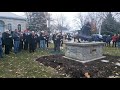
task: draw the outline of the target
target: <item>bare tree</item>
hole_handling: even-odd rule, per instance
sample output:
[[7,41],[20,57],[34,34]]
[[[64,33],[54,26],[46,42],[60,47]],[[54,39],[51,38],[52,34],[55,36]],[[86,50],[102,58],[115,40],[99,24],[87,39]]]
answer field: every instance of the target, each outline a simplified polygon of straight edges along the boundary
[[118,22],[120,22],[120,12],[112,12],[113,16],[116,20]]
[[82,15],[82,12],[81,14],[80,12],[74,20],[76,25],[79,29],[81,29],[83,25],[87,22],[91,22],[93,31],[96,31],[100,33],[102,22],[107,16],[109,12],[87,12],[87,15]]
[[26,16],[27,19],[27,27],[30,27],[28,25],[30,25],[31,21],[32,13],[30,12],[24,12]]
[[64,27],[65,25],[66,18],[63,14],[59,14],[61,15],[58,15],[55,21],[56,21],[56,24],[59,31],[61,31],[61,27]]
[[87,20],[87,18],[83,15],[81,14],[83,13],[79,13],[74,19],[73,22],[75,22],[75,27],[78,27],[76,28],[81,29],[83,25],[84,25]]
[[66,21],[66,17],[62,14],[58,15],[55,15],[57,16],[52,19],[52,24],[51,25],[52,29],[56,30],[54,31],[58,31],[62,32],[64,28],[65,29],[68,29],[66,30],[70,29],[70,28],[67,22]]

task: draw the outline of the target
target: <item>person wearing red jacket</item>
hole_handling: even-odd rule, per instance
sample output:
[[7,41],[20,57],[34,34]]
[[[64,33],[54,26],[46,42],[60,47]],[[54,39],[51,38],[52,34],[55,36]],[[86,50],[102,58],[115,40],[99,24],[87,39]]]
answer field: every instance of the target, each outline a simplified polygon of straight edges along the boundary
[[113,37],[112,35],[112,43],[113,41],[112,47],[116,47],[117,40],[118,38],[116,34],[115,33]]

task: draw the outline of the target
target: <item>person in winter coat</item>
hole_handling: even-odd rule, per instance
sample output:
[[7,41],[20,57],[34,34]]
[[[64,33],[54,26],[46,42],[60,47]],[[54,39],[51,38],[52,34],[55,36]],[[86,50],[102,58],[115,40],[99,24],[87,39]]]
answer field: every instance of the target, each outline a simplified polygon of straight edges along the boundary
[[4,49],[5,44],[4,41],[5,43],[4,37],[6,33],[7,32],[3,32],[2,35],[2,46]]
[[118,43],[118,47],[120,48],[120,34],[118,34],[118,41],[117,39]]
[[54,46],[54,51],[56,51],[56,46],[57,48],[56,41],[56,35],[58,34],[54,33],[56,34],[53,34],[52,38]]
[[13,35],[11,31],[10,38],[10,50],[12,53],[13,41]]
[[54,34],[52,38],[53,38],[54,46],[54,51],[60,51],[61,38],[60,34],[59,33],[55,33],[57,34]]
[[29,39],[29,51],[30,53],[35,51],[35,34],[33,30],[31,34],[30,32]]
[[45,42],[46,38],[44,34],[44,32],[41,32],[39,39],[40,41],[40,48],[45,49],[46,47]]
[[[107,35],[103,35],[102,40],[102,41],[106,43],[106,41]],[[105,45],[106,47],[106,44]]]
[[47,48],[49,47],[49,35],[46,31],[45,38],[45,40]]
[[68,41],[71,41],[71,35],[69,33],[67,37]]
[[34,36],[35,40],[35,50],[37,48],[38,42],[38,36],[36,32],[35,34],[35,38]]
[[60,52],[60,48],[61,40],[61,36],[59,32],[56,37],[56,50]]
[[28,31],[26,29],[25,32],[23,34],[23,38],[24,46],[24,50],[28,50]]
[[107,45],[105,46],[110,46],[111,38],[111,36],[109,34],[106,39],[106,43]]
[[106,42],[107,35],[103,35],[103,42]]
[[112,47],[116,47],[117,40],[118,38],[116,34],[115,33],[113,37],[112,35],[112,40],[113,44]]
[[60,46],[63,47],[63,37],[62,33],[60,33],[60,37],[61,43],[60,41]]
[[2,33],[0,31],[0,58],[3,58],[3,54],[2,45]]
[[20,52],[23,48],[23,33],[20,33],[20,39],[19,50]]
[[4,37],[5,50],[5,54],[9,54],[10,52],[10,39],[11,37],[9,33],[9,30],[5,30]]
[[13,35],[14,43],[14,52],[16,55],[19,51],[20,39],[20,35],[17,29],[15,29],[15,31]]

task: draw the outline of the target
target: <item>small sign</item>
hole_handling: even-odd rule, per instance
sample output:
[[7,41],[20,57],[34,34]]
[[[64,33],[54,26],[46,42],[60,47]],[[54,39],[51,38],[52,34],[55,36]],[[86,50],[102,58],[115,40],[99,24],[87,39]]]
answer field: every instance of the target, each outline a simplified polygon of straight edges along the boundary
[[92,53],[96,52],[96,48],[91,48],[90,51],[90,53]]

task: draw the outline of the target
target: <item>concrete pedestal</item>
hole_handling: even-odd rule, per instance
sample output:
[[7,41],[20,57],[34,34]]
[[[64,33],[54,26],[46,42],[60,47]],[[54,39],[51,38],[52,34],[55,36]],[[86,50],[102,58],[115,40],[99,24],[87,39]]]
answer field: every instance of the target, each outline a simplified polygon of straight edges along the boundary
[[104,43],[102,42],[96,42],[82,43],[75,43],[67,42],[69,43],[65,43],[65,56],[63,57],[67,58],[81,62],[87,62],[100,59],[103,58],[105,58],[105,56],[103,56],[103,47]]

